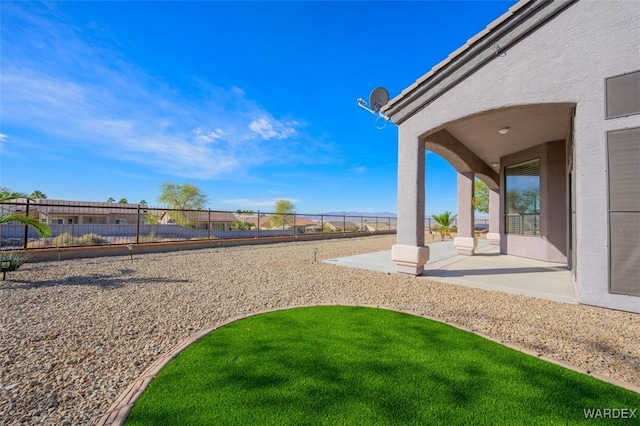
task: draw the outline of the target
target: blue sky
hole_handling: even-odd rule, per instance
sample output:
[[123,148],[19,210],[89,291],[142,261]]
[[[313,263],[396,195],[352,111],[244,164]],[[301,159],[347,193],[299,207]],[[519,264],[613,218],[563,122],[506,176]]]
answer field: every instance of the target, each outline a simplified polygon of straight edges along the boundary
[[[89,201],[126,198],[134,204],[142,200],[156,206],[162,182],[193,183],[207,193],[209,208],[271,210],[277,199],[292,199],[299,213],[338,211],[396,212],[397,180],[397,129],[392,123],[378,131],[374,116],[357,106],[356,98],[367,98],[374,87],[385,86],[392,98],[504,12],[516,1],[300,2],[1,2],[0,136],[0,186],[24,192],[40,190],[50,198]],[[427,154],[427,214],[456,210],[456,172],[435,154]]]

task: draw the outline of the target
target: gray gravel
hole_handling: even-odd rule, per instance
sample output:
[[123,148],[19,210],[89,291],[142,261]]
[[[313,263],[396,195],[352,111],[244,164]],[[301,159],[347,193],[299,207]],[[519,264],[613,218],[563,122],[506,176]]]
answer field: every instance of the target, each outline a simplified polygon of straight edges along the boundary
[[234,318],[271,309],[314,304],[341,304],[380,306],[433,317],[463,326],[589,371],[634,384],[640,383],[640,315],[444,284],[425,279],[346,268],[321,262],[325,259],[389,249],[395,241],[395,235],[349,239],[224,248],[142,255],[90,259],[26,264],[0,284],[0,372],[0,424],[95,424],[109,408],[118,395],[154,361],[180,342],[204,328],[209,328]]

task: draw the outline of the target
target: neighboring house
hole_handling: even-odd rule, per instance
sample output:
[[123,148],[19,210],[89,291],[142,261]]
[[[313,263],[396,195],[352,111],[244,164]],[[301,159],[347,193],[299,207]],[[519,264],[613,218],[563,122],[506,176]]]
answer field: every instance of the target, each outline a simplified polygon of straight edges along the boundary
[[396,230],[396,226],[387,222],[372,222],[366,221],[362,230],[367,232],[386,231],[394,231]]
[[295,227],[295,231],[297,234],[314,233],[318,233],[322,230],[319,224],[311,219],[307,218],[300,218],[296,217],[295,222],[293,226]]
[[323,223],[327,228],[334,232],[360,232],[360,226],[350,221],[327,221]]
[[178,224],[191,227],[201,230],[216,230],[225,231],[230,230],[233,223],[239,220],[232,212],[204,211],[188,211],[184,212],[178,211],[165,211],[159,219],[159,223],[164,224]]
[[139,217],[142,222],[146,211],[146,207],[138,211],[139,206],[136,204],[123,204],[100,202],[81,202],[61,200],[41,199],[30,200],[29,211],[29,215],[37,218],[43,223],[50,225],[98,224],[136,224]]
[[[436,152],[458,171],[458,237],[453,241],[460,254],[474,255],[477,242],[473,233],[473,180],[478,177],[490,187],[490,221],[488,239],[499,246],[502,253],[564,264],[572,271],[578,302],[640,313],[640,8],[637,1],[540,1],[522,0],[384,106],[381,110],[399,126],[398,157],[398,236],[391,255],[400,273],[420,275],[430,255],[424,244],[425,188],[425,150]],[[412,40],[425,47],[429,40]]]
[[253,229],[259,229],[263,230],[268,229],[268,217],[264,215],[237,215],[238,219],[244,223],[248,223],[253,225]]

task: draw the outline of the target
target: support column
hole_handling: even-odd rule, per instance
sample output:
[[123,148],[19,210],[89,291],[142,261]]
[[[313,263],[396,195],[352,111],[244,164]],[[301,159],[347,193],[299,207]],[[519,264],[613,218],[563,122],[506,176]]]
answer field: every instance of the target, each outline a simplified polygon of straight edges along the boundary
[[474,190],[474,180],[475,176],[473,172],[468,172],[460,173],[459,171],[457,180],[458,200],[457,231],[458,235],[454,240],[454,245],[457,250],[458,254],[470,256],[474,254],[477,246],[477,240],[474,236],[474,208],[473,204]]
[[491,245],[500,245],[500,196],[499,189],[493,189],[489,188],[489,215],[490,219],[489,226],[489,231],[487,234],[487,239]]
[[414,275],[419,275],[423,273],[425,264],[429,258],[429,248],[424,245],[425,190],[425,144],[413,135],[403,136],[402,125],[399,129],[398,160],[398,203],[397,244],[392,247],[392,260],[395,264],[399,273]]

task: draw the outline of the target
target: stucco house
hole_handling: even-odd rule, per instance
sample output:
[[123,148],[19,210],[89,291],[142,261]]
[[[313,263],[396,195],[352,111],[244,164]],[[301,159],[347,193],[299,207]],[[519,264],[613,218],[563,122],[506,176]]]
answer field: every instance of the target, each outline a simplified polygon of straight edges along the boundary
[[581,303],[640,313],[640,7],[636,1],[550,1],[522,0],[381,108],[398,127],[398,243],[392,247],[392,258],[401,273],[421,275],[430,253],[424,243],[425,223],[425,150],[436,152],[458,171],[458,235],[454,242],[459,254],[474,255],[478,240],[474,236],[473,181],[478,177],[490,187],[490,227],[487,237],[502,253],[563,264],[572,272],[577,299]]
[[360,232],[361,230],[360,226],[350,221],[326,221],[322,224],[327,229],[332,232]]
[[[30,211],[30,215],[37,218],[43,223],[50,225],[99,224],[117,224],[121,225],[130,224],[136,224],[138,220],[138,210],[140,206],[137,204],[133,204],[98,202],[71,202],[66,200],[44,199],[36,199],[31,201]],[[146,213],[146,210],[141,210],[140,213]]]
[[172,210],[167,210],[161,214],[158,222],[162,224],[173,224],[175,223],[190,226],[200,230],[208,230],[210,226],[212,230],[218,230],[225,231],[230,230],[233,223],[239,220],[232,212],[210,211],[192,211],[184,212]]
[[300,217],[296,217],[294,222],[293,227],[295,227],[295,232],[298,234],[312,233],[316,233],[321,232],[322,229],[318,223],[309,218]]
[[367,232],[387,231],[391,231],[396,230],[396,226],[392,224],[385,222],[365,222],[362,231]]

